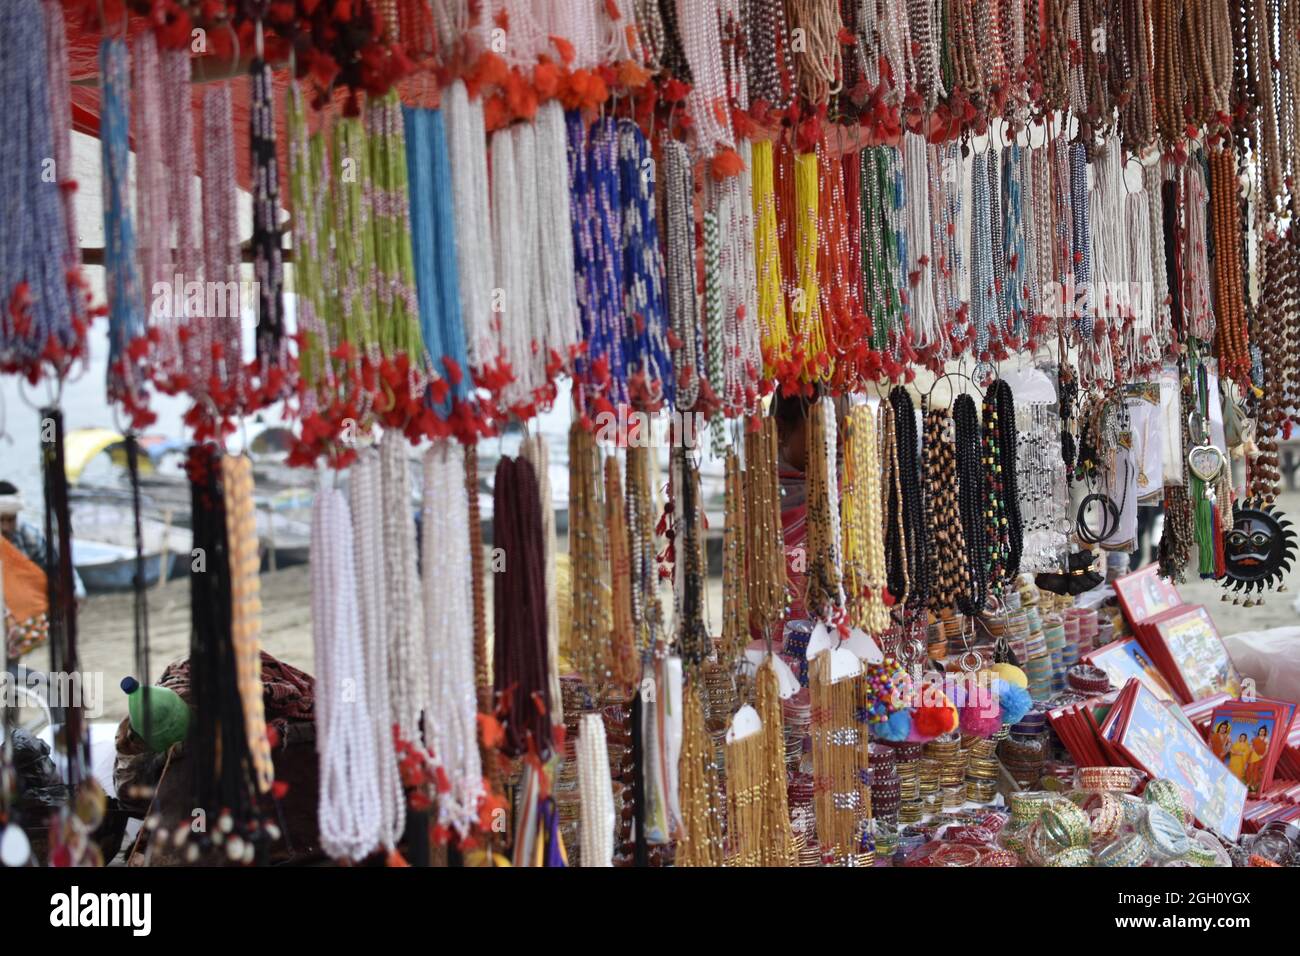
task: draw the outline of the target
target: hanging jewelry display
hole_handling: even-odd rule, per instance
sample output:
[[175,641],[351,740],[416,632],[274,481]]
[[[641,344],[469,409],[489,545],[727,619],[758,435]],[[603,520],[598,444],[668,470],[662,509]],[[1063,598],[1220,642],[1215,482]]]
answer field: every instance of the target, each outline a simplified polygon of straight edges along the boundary
[[1060,445],[1059,426],[1060,420],[1054,403],[1027,402],[1016,404],[1018,438],[1016,471],[1023,530],[1023,550],[1020,567],[1023,572],[1045,572],[1060,568],[1068,546],[1067,535],[1061,530],[1070,524],[1068,513],[1068,484]]
[[602,499],[600,453],[593,436],[575,419],[569,432],[569,545],[571,589],[569,647],[576,668],[593,695],[599,698],[603,690],[614,678],[614,663],[610,656],[610,632],[609,607],[605,581],[607,555],[605,505]]
[[[365,685],[378,778],[379,812],[380,816],[379,839],[390,852],[401,837],[406,822],[406,798],[398,768],[394,729],[396,724],[391,696],[389,661],[393,651],[383,571],[385,550],[383,514],[384,506],[379,452],[373,446],[362,450],[349,472],[349,501],[352,532],[354,577],[342,579],[344,588],[351,584],[354,588],[365,666]],[[331,650],[344,638],[326,631],[322,638]],[[326,572],[333,568],[337,558],[327,553],[324,558]],[[333,622],[337,628],[347,624],[345,620]]]
[[746,550],[747,506],[744,490],[744,477],[741,470],[739,457],[734,449],[727,449],[724,466],[725,486],[725,523],[723,541],[723,616],[722,629],[717,648],[718,661],[727,672],[733,671],[749,641],[750,611],[746,573],[748,555]]
[[990,502],[991,580],[999,593],[1003,582],[1014,580],[1019,572],[1023,546],[1023,532],[1016,472],[1017,444],[1014,397],[1005,379],[997,379],[990,386],[984,402],[984,431]]
[[225,515],[227,524],[227,555],[230,577],[231,605],[231,636],[234,654],[237,687],[243,707],[244,723],[258,791],[264,794],[271,789],[274,773],[263,707],[263,689],[261,677],[261,640],[260,557],[253,499],[252,459],[245,455],[236,456],[224,455],[221,460]]
[[[109,324],[109,358],[108,393],[111,401],[138,402],[141,374],[128,354],[128,346],[144,333],[144,297],[137,261],[135,232],[127,194],[129,151],[129,56],[125,43],[121,39],[105,38],[100,47],[100,86],[102,97],[100,133],[104,174],[104,218],[106,289]],[[66,296],[61,282],[51,282],[46,293],[52,306],[66,311]],[[61,262],[61,257],[50,256],[49,263]]]
[[875,412],[864,404],[851,407],[845,423],[844,456],[844,484],[841,502],[844,567],[844,587],[850,622],[870,633],[879,633],[889,627],[889,611],[885,599],[886,576],[879,459],[875,426]]
[[576,746],[581,807],[581,865],[589,867],[612,867],[616,816],[605,727],[599,714],[583,714]]
[[759,866],[792,866],[797,863],[788,802],[786,763],[786,739],[778,678],[773,660],[769,655],[758,668],[755,693],[755,707],[762,723],[761,776],[760,792],[762,826],[759,843]]
[[552,501],[549,460],[549,446],[541,434],[527,435],[520,445],[520,455],[531,463],[538,480],[540,500],[543,504],[541,514],[545,554],[545,580],[547,607],[547,664],[553,722],[557,724],[564,722],[563,702],[559,678],[560,638],[559,608],[557,590],[557,538],[555,509],[549,506]]
[[[244,828],[252,815],[254,785],[247,772],[251,766],[231,630],[231,579],[220,453],[211,445],[194,445],[190,451],[186,469],[191,482],[194,545],[205,558],[201,566],[192,566],[190,577],[192,628],[190,653],[191,681],[190,702],[197,714],[191,729],[194,807],[204,808],[211,820],[220,818],[223,834],[228,823]],[[342,562],[351,558],[345,503],[320,493],[314,503],[313,544],[343,538],[334,552]],[[318,726],[326,729],[317,751],[324,755],[330,752],[329,707],[318,700],[316,712]],[[322,687],[331,688],[331,674],[322,652],[317,654],[317,681]],[[369,828],[351,846],[365,853],[376,844],[374,829]],[[337,532],[319,526],[335,505],[344,509],[335,525]],[[355,641],[356,621],[354,616],[338,621],[343,634]],[[346,578],[340,572],[333,600],[347,602]],[[332,813],[321,813],[322,843],[332,836],[327,827]],[[320,801],[327,808],[334,788],[322,786]],[[325,629],[334,619],[323,612],[312,617]],[[210,848],[213,838],[199,840],[200,849]],[[347,726],[365,726],[349,718]],[[60,554],[68,554],[62,540]]]
[[704,709],[695,679],[688,681],[682,701],[683,712],[679,791],[682,820],[682,833],[678,840],[674,862],[677,867],[718,867],[723,865],[724,851],[720,817],[722,812],[714,762],[714,747],[704,727]]
[[250,125],[253,190],[253,232],[251,241],[254,254],[254,274],[259,287],[259,304],[257,334],[257,355],[264,365],[282,365],[287,359],[282,299],[283,285],[283,264],[278,220],[279,204],[279,175],[276,157],[276,130],[271,66],[262,57],[260,51],[250,64]]
[[399,433],[388,431],[380,440],[381,483],[383,507],[385,599],[388,607],[387,624],[390,631],[392,651],[389,659],[390,695],[394,723],[405,741],[416,745],[420,740],[420,716],[429,701],[430,678],[425,642],[414,520],[410,510],[411,494],[406,439]]
[[552,724],[548,688],[544,543],[540,515],[541,506],[537,480],[531,464],[525,460],[502,457],[495,473],[493,540],[504,556],[504,569],[493,576],[495,638],[493,657],[495,694],[498,712],[504,715],[505,753],[515,758],[527,753],[544,760],[549,757],[552,745]]
[[927,550],[934,567],[934,585],[930,596],[929,607],[934,613],[952,607],[957,595],[970,594],[970,573],[962,527],[958,491],[954,424],[947,409],[929,408],[925,417],[924,460],[925,493],[927,508]]
[[764,417],[757,429],[746,430],[744,469],[746,532],[745,550],[749,568],[747,580],[751,624],[757,632],[767,635],[778,622],[785,607],[787,573],[780,518],[781,505],[777,461],[777,434],[775,418]]
[[815,402],[810,407],[808,423],[807,487],[808,491],[807,586],[804,605],[810,614],[828,622],[843,604],[838,537],[835,529],[838,518],[835,489],[835,466],[833,458],[835,446],[835,425],[833,408],[828,399]]
[[471,616],[471,564],[468,538],[462,534],[468,519],[468,501],[463,491],[464,451],[461,444],[444,439],[430,448],[424,456],[421,539],[421,568],[425,634],[431,682],[429,705],[423,720],[424,739],[445,779],[445,787],[439,787],[437,811],[438,825],[455,830],[464,839],[476,822],[483,777],[478,746],[477,699],[474,680],[473,632],[464,625]]
[[[335,488],[319,488],[313,504],[313,528],[311,561],[313,608],[312,620],[318,694],[315,706],[321,784],[317,811],[322,847],[332,858],[359,861],[371,853],[380,842],[383,815],[379,773],[365,681],[357,681],[355,676],[364,672],[365,652],[357,599],[351,520],[345,495]],[[195,574],[191,579],[196,589],[203,575]],[[198,703],[198,676],[195,672],[195,699]],[[221,727],[223,742],[229,733]],[[223,693],[218,686],[211,692]],[[230,761],[222,760],[223,770]]]
[[702,536],[703,509],[700,500],[699,475],[692,450],[681,444],[672,450],[671,509],[673,521],[674,589],[677,615],[675,640],[676,649],[688,671],[698,667],[712,652],[711,640],[705,618],[705,568],[703,563]]
[[608,668],[612,687],[618,693],[627,695],[640,678],[640,663],[633,626],[631,603],[631,572],[630,546],[621,476],[617,456],[609,455],[604,462],[604,531],[607,550],[601,565],[608,569],[610,596]]
[[958,482],[958,495],[964,541],[969,555],[970,585],[969,591],[957,594],[957,607],[964,615],[971,616],[982,613],[987,599],[990,578],[989,563],[989,529],[986,518],[987,496],[987,478],[983,460],[983,446],[979,416],[973,398],[963,393],[954,399],[953,412]]
[[915,406],[907,389],[897,385],[890,393],[889,400],[893,413],[895,470],[894,481],[897,489],[903,530],[902,541],[906,557],[908,586],[906,596],[900,602],[923,608],[929,600],[933,568],[929,557],[926,530],[927,518],[920,466],[920,444]]
[[638,656],[643,665],[663,638],[663,614],[658,593],[658,570],[656,558],[654,505],[650,482],[650,451],[646,446],[634,443],[627,448],[626,466],[627,476],[627,520],[631,537],[631,601],[633,628]]
[[[444,416],[450,409],[449,399],[465,399],[472,385],[467,374],[469,361],[462,313],[463,301],[459,281],[457,255],[458,225],[454,219],[453,183],[443,111],[402,107],[409,186],[412,260],[422,339],[445,398],[434,404]],[[433,396],[440,394],[437,385]]]
[[760,866],[761,851],[759,846],[763,831],[762,777],[763,742],[761,730],[738,739],[726,741],[726,760],[727,836],[728,844],[727,865],[743,867]]
[[860,675],[835,678],[831,651],[823,651],[810,663],[809,680],[813,716],[812,733],[817,836],[823,864],[856,866],[863,826],[870,813],[870,793],[864,782],[867,768],[868,744],[867,737],[857,719]]

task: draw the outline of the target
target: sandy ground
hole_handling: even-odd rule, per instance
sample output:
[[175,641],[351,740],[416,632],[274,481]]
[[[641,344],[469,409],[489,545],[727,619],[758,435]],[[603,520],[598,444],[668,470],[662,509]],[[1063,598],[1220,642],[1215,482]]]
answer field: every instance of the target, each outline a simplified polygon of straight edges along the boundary
[[[105,695],[103,718],[117,720],[126,714],[126,698],[116,687],[122,677],[134,672],[133,598],[130,594],[91,596],[80,615],[82,671],[103,672]],[[310,615],[310,578],[306,565],[262,576],[263,638],[265,650],[291,664],[312,673],[314,668]],[[1245,630],[1300,624],[1293,602],[1300,590],[1300,563],[1285,577],[1286,592],[1269,594],[1262,605],[1249,608],[1220,600],[1225,591],[1213,582],[1200,580],[1193,575],[1179,588],[1186,602],[1206,604],[1224,636]],[[169,662],[187,656],[190,636],[189,589],[186,581],[178,578],[150,591],[149,614],[152,678],[156,679]],[[721,623],[721,582],[714,577],[709,586],[709,619],[715,630]],[[1283,511],[1300,518],[1300,493],[1287,493],[1278,502]],[[42,667],[46,660],[41,650],[25,661],[29,666]]]

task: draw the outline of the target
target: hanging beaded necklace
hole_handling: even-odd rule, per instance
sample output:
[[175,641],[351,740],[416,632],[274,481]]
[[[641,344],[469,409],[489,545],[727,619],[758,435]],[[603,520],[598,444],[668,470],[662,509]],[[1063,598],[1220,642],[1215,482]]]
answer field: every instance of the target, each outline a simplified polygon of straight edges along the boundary
[[959,596],[971,593],[970,573],[960,513],[956,451],[950,411],[931,407],[925,414],[924,464],[927,519],[926,535],[929,553],[934,565],[934,586],[930,596],[929,607],[934,613],[952,607]]
[[280,233],[278,227],[279,188],[272,69],[259,54],[250,64],[250,122],[253,212],[253,231],[251,240],[254,276],[259,285],[259,305],[257,331],[257,355],[263,366],[282,366],[288,358],[283,315],[283,268]]
[[[121,39],[107,38],[100,45],[101,137],[104,178],[104,217],[106,288],[109,325],[109,358],[108,391],[110,400],[133,399],[140,387],[140,371],[128,366],[127,346],[144,333],[143,292],[137,262],[135,232],[126,191],[129,178],[129,98],[128,51]],[[66,292],[62,281],[45,281],[43,291],[57,310],[45,314],[46,329],[53,324],[53,315],[66,310]],[[51,206],[50,222],[57,221],[57,206]],[[48,231],[51,243],[63,233]],[[50,263],[62,263],[62,256],[57,256]]]
[[699,394],[701,367],[701,345],[696,303],[693,185],[692,169],[685,145],[675,140],[665,139],[662,143],[662,166],[665,186],[663,193],[664,250],[668,316],[671,330],[672,363],[675,376],[675,407],[682,411],[692,409]]
[[920,448],[915,407],[907,388],[896,385],[890,392],[889,401],[892,408],[895,443],[895,480],[900,495],[908,579],[909,584],[907,598],[901,602],[923,607],[927,604],[931,591],[932,566],[929,555],[926,531],[927,523],[919,458]]
[[880,633],[889,626],[889,612],[884,600],[886,578],[881,507],[880,471],[875,426],[875,415],[869,405],[854,405],[846,418],[844,450],[844,483],[842,499],[842,523],[844,566],[844,586],[850,622],[870,633]]
[[477,739],[477,695],[475,690],[473,632],[465,623],[471,618],[471,561],[468,536],[463,533],[468,519],[468,502],[463,486],[465,449],[458,443],[443,439],[432,446],[424,455],[421,542],[422,594],[431,691],[423,722],[424,739],[447,782],[437,801],[438,823],[465,838],[476,823],[478,804],[483,791],[483,773]]
[[833,865],[852,865],[856,860],[861,829],[870,813],[870,792],[866,785],[868,745],[867,736],[856,717],[859,704],[861,675],[834,680],[831,651],[822,651],[809,665],[809,687],[812,706],[812,751],[814,770],[817,837],[822,860]]
[[968,556],[970,589],[957,595],[957,608],[968,617],[983,612],[987,597],[990,577],[989,530],[986,517],[987,501],[987,480],[983,457],[983,442],[980,423],[974,400],[964,393],[955,398],[952,409],[955,433],[959,508],[961,515],[963,536]]
[[617,457],[611,454],[604,462],[604,514],[607,552],[602,562],[609,569],[610,605],[607,659],[609,663],[610,683],[615,692],[628,696],[642,675],[633,624],[631,605],[631,575],[630,541],[627,524],[621,476]]
[[675,599],[677,613],[675,641],[677,652],[689,672],[698,672],[698,667],[712,653],[711,640],[705,619],[704,566],[703,561],[701,525],[703,520],[700,498],[698,467],[691,449],[682,445],[673,449],[671,485],[674,526],[673,538]]
[[258,791],[263,794],[270,791],[275,777],[263,708],[263,689],[261,677],[261,642],[260,557],[253,500],[252,460],[244,455],[236,456],[224,455],[221,461],[230,584],[231,612],[230,625],[237,686],[243,709],[244,726]]
[[552,721],[547,668],[547,638],[544,547],[541,527],[538,483],[532,466],[527,460],[504,457],[498,463],[494,484],[493,545],[502,549],[505,558],[504,569],[493,576],[495,639],[493,655],[494,680],[493,684],[499,712],[504,715],[504,753],[514,757],[529,754],[546,761],[552,751]]
[[668,338],[664,261],[658,238],[654,178],[644,174],[650,155],[649,146],[637,125],[629,120],[619,120],[619,173],[620,183],[623,298],[623,313],[631,317],[624,343],[630,400],[643,407],[653,409],[661,402],[672,406],[675,392]]
[[[365,657],[355,586],[357,578],[353,557],[351,518],[345,496],[337,488],[320,488],[314,500],[311,557],[313,614],[312,622],[317,693],[315,708],[318,752],[321,766],[317,815],[322,847],[332,858],[360,861],[381,842],[382,800],[366,684],[355,677],[364,673]],[[345,685],[351,690],[345,706],[343,694]],[[195,702],[202,702],[196,685]]]
[[430,677],[425,645],[423,606],[418,597],[420,584],[414,522],[410,507],[411,497],[406,438],[399,432],[387,431],[380,442],[381,484],[383,507],[385,600],[388,606],[387,625],[391,634],[391,652],[389,658],[389,682],[392,719],[403,739],[414,745],[420,740],[420,716],[429,701]]
[[746,431],[744,453],[744,489],[746,528],[745,552],[748,564],[747,584],[749,592],[747,600],[753,630],[766,636],[780,620],[785,603],[787,573],[780,515],[781,508],[777,461],[778,445],[775,418],[765,417],[757,428]]
[[814,402],[809,409],[806,479],[807,489],[807,587],[804,606],[813,617],[827,621],[831,620],[842,603],[841,574],[838,558],[839,544],[836,528],[838,509],[833,462],[828,462],[828,442],[833,453],[835,438],[834,411],[828,398]]
[[389,671],[391,644],[383,574],[384,559],[383,506],[379,453],[373,446],[361,451],[349,474],[349,498],[355,575],[352,579],[365,664],[365,683],[378,776],[378,793],[381,819],[379,837],[388,849],[395,847],[403,832],[406,812],[406,799],[397,763]]
[[[442,109],[445,113],[457,258],[458,291],[468,359],[473,369],[481,369],[495,363],[499,347],[491,326],[494,266],[491,239],[487,142],[481,97],[470,100],[464,81],[456,80],[442,91]],[[551,242],[565,242],[552,235]]]
[[729,671],[734,670],[749,640],[750,616],[749,596],[746,573],[748,555],[746,550],[747,508],[744,485],[744,477],[736,450],[728,449],[725,456],[725,522],[723,542],[723,617],[721,634],[717,649],[718,662]]
[[722,811],[713,744],[705,728],[705,715],[696,679],[690,679],[687,684],[682,700],[683,711],[679,790],[682,831],[678,840],[674,862],[676,866],[693,867],[718,867],[723,865],[723,836],[720,818]]
[[631,541],[631,575],[632,579],[631,602],[634,634],[640,659],[645,663],[662,638],[663,619],[658,593],[658,575],[656,559],[654,505],[651,490],[649,449],[643,445],[631,444],[627,449],[627,517]]
[[970,269],[970,316],[975,335],[974,354],[982,361],[987,360],[993,343],[992,334],[997,312],[992,242],[991,201],[988,186],[988,153],[975,152],[972,162],[971,180]]
[[610,630],[609,609],[605,594],[604,575],[607,548],[604,506],[602,502],[600,454],[593,435],[576,419],[569,431],[569,544],[571,600],[570,652],[579,674],[597,696],[614,678],[614,663],[608,655]]
[[754,143],[752,149],[753,179],[754,247],[756,266],[757,296],[757,319],[761,337],[764,378],[776,377],[779,365],[790,361],[790,348],[777,221],[772,141],[763,140]]
[[544,505],[553,501],[550,479],[549,447],[542,434],[527,435],[520,445],[520,454],[531,464],[538,479],[539,501],[543,504],[541,517],[545,563],[544,578],[547,614],[547,666],[549,695],[552,703],[552,725],[561,723],[564,717],[562,689],[560,683],[560,637],[559,606],[557,594],[557,553],[558,547],[555,509]]
[[789,34],[784,3],[751,3],[747,12],[748,42],[749,54],[747,58],[749,94],[752,102],[765,102],[770,108],[780,111],[789,106],[794,88],[791,52],[789,46]]

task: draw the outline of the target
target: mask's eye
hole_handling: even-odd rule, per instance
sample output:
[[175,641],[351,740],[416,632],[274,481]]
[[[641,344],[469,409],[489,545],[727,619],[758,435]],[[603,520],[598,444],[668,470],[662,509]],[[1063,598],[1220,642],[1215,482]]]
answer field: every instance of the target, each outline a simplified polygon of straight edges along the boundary
[[1247,543],[1247,535],[1241,531],[1233,530],[1227,536],[1227,543],[1230,547],[1237,548],[1243,548]]
[[1270,539],[1269,535],[1263,532],[1256,532],[1251,537],[1251,543],[1256,548],[1263,548],[1267,546]]

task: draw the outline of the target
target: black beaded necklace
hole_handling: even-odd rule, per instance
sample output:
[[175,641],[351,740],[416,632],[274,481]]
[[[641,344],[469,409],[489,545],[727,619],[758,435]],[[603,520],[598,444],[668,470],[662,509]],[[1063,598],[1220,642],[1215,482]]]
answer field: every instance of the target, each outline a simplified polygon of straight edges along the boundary
[[954,399],[953,410],[955,429],[959,506],[970,571],[970,590],[957,595],[957,607],[968,616],[982,612],[987,598],[989,570],[988,529],[985,516],[986,502],[986,478],[983,463],[981,427],[974,400],[968,395],[962,394]]
[[904,387],[898,386],[891,391],[889,398],[894,414],[897,478],[900,493],[905,539],[905,549],[910,585],[908,603],[925,607],[929,598],[932,573],[926,531],[926,517],[918,448],[918,434],[915,407],[910,395]]
[[1018,575],[1023,551],[1023,526],[1019,500],[1016,469],[1018,436],[1016,425],[1014,395],[1006,380],[999,379],[994,382],[985,398],[985,414],[987,419],[992,405],[996,429],[997,470],[999,478],[1000,506],[1004,523],[1001,534],[1005,548],[1005,576],[1009,581]]

